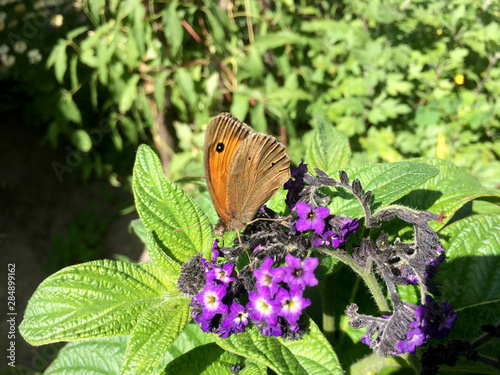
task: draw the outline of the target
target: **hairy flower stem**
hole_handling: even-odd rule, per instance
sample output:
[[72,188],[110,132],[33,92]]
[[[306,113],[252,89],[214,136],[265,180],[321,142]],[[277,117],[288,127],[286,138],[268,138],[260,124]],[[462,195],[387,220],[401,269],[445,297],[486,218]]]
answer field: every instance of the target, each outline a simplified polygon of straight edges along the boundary
[[386,313],[390,312],[390,310],[384,295],[378,283],[373,274],[357,264],[354,261],[347,253],[343,253],[338,251],[331,251],[327,246],[324,246],[316,248],[325,254],[337,259],[348,266],[362,278],[372,294],[378,307],[381,312]]

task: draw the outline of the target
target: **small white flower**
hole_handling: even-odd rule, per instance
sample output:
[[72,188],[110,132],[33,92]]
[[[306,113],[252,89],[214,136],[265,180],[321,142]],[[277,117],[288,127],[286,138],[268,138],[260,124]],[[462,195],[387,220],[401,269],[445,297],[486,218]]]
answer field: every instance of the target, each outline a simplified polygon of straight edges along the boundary
[[11,55],[5,55],[7,54],[1,56],[1,58],[2,63],[5,67],[9,68],[13,66],[16,60],[15,56]]
[[27,52],[27,56],[31,64],[35,64],[41,61],[42,57],[42,56],[40,53],[39,49],[32,49]]
[[2,55],[8,53],[10,49],[8,45],[4,44],[0,45],[0,55]]
[[50,21],[50,24],[53,26],[58,28],[62,26],[64,19],[64,17],[60,14],[55,14],[57,15],[53,15]]
[[19,41],[15,43],[13,47],[14,51],[21,54],[22,53],[23,53],[26,51],[27,47],[26,43],[23,41]]

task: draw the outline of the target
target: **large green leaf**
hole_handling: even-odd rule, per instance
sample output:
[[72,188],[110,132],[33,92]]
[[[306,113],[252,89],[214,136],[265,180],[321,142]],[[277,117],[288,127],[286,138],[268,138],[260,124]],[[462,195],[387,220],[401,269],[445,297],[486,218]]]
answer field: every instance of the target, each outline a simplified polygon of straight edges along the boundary
[[[345,169],[350,181],[359,178],[364,192],[370,190],[372,194],[372,200],[371,204],[372,210],[379,210],[395,201],[408,193],[431,178],[436,176],[439,171],[437,168],[424,163],[416,162],[400,162],[396,163],[388,163],[358,166]],[[349,194],[339,190],[339,196],[333,197],[332,201],[329,205],[330,211],[334,213],[344,213],[351,217],[360,217],[364,214],[359,201]]]
[[163,359],[170,345],[175,341],[190,319],[189,310],[190,299],[183,297],[173,297],[165,300],[154,306],[142,315],[135,326],[131,334],[124,364],[121,370],[121,374],[153,374],[159,370]]
[[182,374],[217,375],[231,375],[235,373],[232,366],[237,365],[242,366],[242,370],[237,374],[246,375],[254,374],[257,375],[266,375],[265,368],[260,364],[250,361],[245,361],[240,357],[231,353],[226,352],[215,344],[208,344],[196,348],[180,356],[168,364],[165,370],[164,374]]
[[92,338],[99,338],[129,334],[142,312],[163,299],[162,295],[171,288],[171,282],[163,276],[163,272],[150,263],[141,265],[105,260],[100,260],[67,267],[50,276],[40,284],[29,301],[22,324],[19,329],[24,339],[34,346],[60,341],[73,341]]
[[[446,217],[442,220],[445,225],[457,210],[461,208],[464,204],[476,198],[483,197],[500,197],[500,193],[491,191],[483,187],[477,179],[450,162],[437,159],[418,159],[439,168],[440,172],[435,178],[430,179],[426,182],[417,190],[415,190],[400,200],[401,203],[410,207],[415,207],[428,210],[439,214],[442,210]],[[431,224],[435,229],[443,225],[433,221]]]
[[60,350],[56,358],[43,374],[45,375],[93,375],[97,374],[118,375],[125,356],[126,347],[128,338],[127,336],[121,336],[96,340],[90,340],[72,343],[69,343]]
[[330,345],[319,329],[313,321],[309,318],[308,323],[308,332],[300,340],[292,341],[287,341],[274,337],[267,337],[258,332],[255,326],[242,333],[235,334],[223,339],[217,337],[215,340],[219,346],[228,351],[239,355],[248,359],[263,363],[278,374],[295,374],[293,375],[305,374],[309,375],[314,374],[342,374],[343,372],[337,357]]
[[[97,374],[118,375],[125,359],[127,344],[129,340],[129,336],[120,336],[95,340],[89,340],[71,343],[66,344],[59,352],[56,358],[44,373],[46,375],[55,375],[62,374],[66,375]],[[188,324],[176,340],[169,348],[167,352],[164,356],[160,367],[198,346],[204,345],[213,341],[211,336],[201,331],[198,324]]]
[[314,168],[319,168],[328,174],[347,166],[350,160],[351,152],[347,137],[338,131],[329,123],[320,120],[314,128],[313,133],[307,148],[305,159],[308,165],[309,171],[314,171]]
[[211,248],[210,242],[212,238],[211,227],[207,217],[181,188],[170,181],[164,176],[160,161],[155,153],[147,145],[141,145],[138,150],[133,173],[133,188],[137,209],[143,223],[148,231],[155,231],[161,241],[165,247],[165,251],[169,257],[179,263],[183,263],[195,254]]
[[[459,315],[455,326],[451,334],[453,338],[475,339],[485,333],[479,328],[483,324],[497,324],[499,315],[500,304],[500,215],[475,215],[470,217],[457,221],[444,228],[440,233],[441,241],[445,249],[446,261],[440,265],[440,270],[436,275],[436,280],[443,284],[440,288],[445,299],[449,301]],[[494,351],[490,348],[490,355],[498,355],[498,350]],[[482,349],[488,350],[488,347]]]

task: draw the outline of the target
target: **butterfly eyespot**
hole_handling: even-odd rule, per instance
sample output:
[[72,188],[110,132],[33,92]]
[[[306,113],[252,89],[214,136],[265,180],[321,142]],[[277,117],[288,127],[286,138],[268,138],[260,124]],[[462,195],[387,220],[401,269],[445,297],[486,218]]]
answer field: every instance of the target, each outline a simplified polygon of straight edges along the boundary
[[248,157],[248,160],[251,160],[251,157]]
[[223,151],[224,149],[224,145],[221,141],[221,143],[218,143],[216,147],[216,151],[219,153]]

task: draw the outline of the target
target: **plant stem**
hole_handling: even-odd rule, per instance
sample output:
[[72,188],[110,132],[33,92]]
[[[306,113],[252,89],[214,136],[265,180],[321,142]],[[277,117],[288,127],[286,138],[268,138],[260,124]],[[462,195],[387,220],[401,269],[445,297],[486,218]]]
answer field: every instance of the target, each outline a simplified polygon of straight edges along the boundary
[[335,328],[335,302],[333,298],[330,297],[334,295],[334,290],[335,286],[333,274],[321,282],[321,290],[323,309],[322,316],[322,320],[323,332],[328,341],[333,344],[334,340]]
[[383,312],[390,312],[389,307],[380,286],[374,276],[371,272],[367,271],[362,267],[355,263],[351,256],[344,252],[336,251],[332,251],[325,247],[319,247],[318,250],[342,262],[348,266],[362,278],[371,292],[380,311]]

